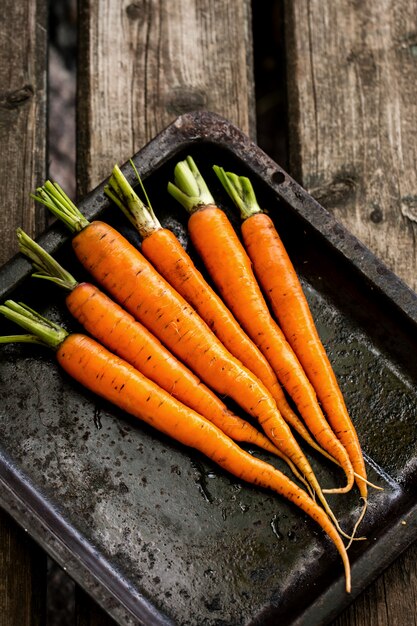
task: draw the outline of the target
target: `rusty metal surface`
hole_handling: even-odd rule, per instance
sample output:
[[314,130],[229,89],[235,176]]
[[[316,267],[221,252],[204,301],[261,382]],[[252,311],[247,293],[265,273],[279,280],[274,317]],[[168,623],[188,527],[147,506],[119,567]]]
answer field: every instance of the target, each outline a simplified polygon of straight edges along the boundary
[[[121,624],[183,624],[212,626],[244,624],[323,624],[330,620],[417,536],[416,506],[417,424],[417,297],[234,126],[208,112],[182,116],[134,157],[158,216],[187,245],[186,214],[165,192],[176,161],[190,153],[195,159],[220,205],[227,209],[228,202],[211,169],[213,162],[252,178],[260,202],[271,214],[295,263],[357,428],[368,461],[369,479],[384,487],[384,492],[371,491],[369,511],[362,530],[368,539],[351,547],[353,593],[346,597],[341,563],[331,544],[308,518],[271,493],[243,485],[194,452],[180,446],[87,393],[58,370],[52,354],[35,346],[3,346],[1,352],[0,472],[2,505]],[[17,257],[0,271],[0,298],[23,299],[72,331],[78,328],[65,311],[62,294],[52,287],[29,279],[30,265]],[[103,216],[139,244],[128,224],[107,204],[101,185],[79,204],[89,219]],[[66,231],[56,224],[40,240],[80,280],[85,275],[72,254]],[[331,503],[344,525],[349,528],[360,506],[356,493],[332,497]],[[337,482],[337,473],[314,455],[309,456],[322,483]],[[2,324],[2,334],[12,330],[12,325]],[[238,227],[237,214],[229,213]]]

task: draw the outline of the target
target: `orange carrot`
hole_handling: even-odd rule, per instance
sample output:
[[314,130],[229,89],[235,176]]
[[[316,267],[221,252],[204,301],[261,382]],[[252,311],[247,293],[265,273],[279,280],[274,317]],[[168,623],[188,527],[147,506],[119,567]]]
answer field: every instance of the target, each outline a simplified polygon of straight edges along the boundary
[[[252,270],[251,262],[225,213],[214,205],[214,201],[193,160],[189,156],[186,161],[178,163],[175,169],[175,184],[169,183],[168,190],[191,214],[188,224],[190,238],[203,261],[220,294],[236,318],[270,363],[282,384],[295,403],[306,424],[317,441],[332,457],[336,459],[345,472],[347,479],[346,486],[334,491],[345,492],[351,489],[354,482],[353,468],[345,448],[334,434],[321,411],[315,392],[294,352],[286,340],[281,330],[272,318]],[[199,182],[197,189],[204,187],[204,204],[195,192],[195,182]]]
[[140,372],[187,406],[199,413],[220,428],[233,440],[253,444],[283,459],[301,482],[308,488],[308,484],[299,473],[292,462],[261,433],[256,428],[227,409],[223,402],[186,367],[173,356],[145,327],[95,286],[89,283],[80,283],[38,244],[21,229],[17,229],[17,234],[20,251],[32,261],[36,271],[33,276],[49,280],[69,292],[66,298],[66,305],[71,313],[95,339],[136,368]]
[[290,406],[272,368],[264,356],[246,334],[223,302],[203,277],[172,231],[162,228],[151,207],[147,197],[148,206],[143,203],[128,182],[119,168],[115,166],[109,181],[109,185],[105,187],[105,193],[118,205],[134,226],[142,238],[141,251],[157,270],[197,312],[227,349],[261,380],[273,397],[282,416],[311,446],[326,456],[329,455],[320,448],[309,432]]
[[48,182],[38,190],[38,195],[34,196],[65,222],[72,231],[78,233],[72,240],[72,245],[78,259],[102,286],[126,309],[211,388],[221,395],[229,396],[239,404],[243,410],[256,419],[271,440],[296,466],[308,481],[331,518],[337,523],[308,461],[276,407],[275,401],[261,382],[231,354],[227,350],[198,315],[174,289],[163,279],[137,249],[132,246],[124,237],[110,226],[100,221],[89,222],[58,186]]
[[[283,496],[300,508],[322,527],[336,547],[344,563],[347,593],[351,589],[349,560],[341,538],[323,510],[302,490],[293,483],[283,474],[268,464],[251,456],[240,448],[218,428],[194,411],[180,403],[124,361],[107,350],[91,338],[80,334],[69,334],[62,328],[50,322],[26,306],[9,301],[0,307],[1,313],[33,334],[21,336],[21,341],[37,341],[56,350],[57,361],[64,371],[89,390],[179,442],[201,452],[224,469],[240,479],[252,484],[270,489]],[[1,343],[20,340],[16,336],[0,338]]]
[[252,185],[247,178],[224,172],[221,168],[215,168],[221,181],[241,212],[243,241],[254,268],[258,280],[268,298],[274,313],[287,339],[297,356],[317,394],[319,400],[335,433],[346,449],[356,474],[356,481],[362,497],[366,502],[367,496],[366,470],[362,452],[356,430],[348,413],[345,402],[332,367],[318,333],[309,307],[299,280],[291,261],[270,217],[263,213],[257,202]]

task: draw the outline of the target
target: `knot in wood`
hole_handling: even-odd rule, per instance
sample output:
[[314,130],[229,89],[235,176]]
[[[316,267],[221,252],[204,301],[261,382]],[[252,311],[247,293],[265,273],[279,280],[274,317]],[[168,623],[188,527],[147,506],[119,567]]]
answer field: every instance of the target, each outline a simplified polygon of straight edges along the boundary
[[373,223],[378,224],[382,222],[383,220],[383,214],[382,210],[378,207],[375,207],[370,214],[370,219]]
[[333,207],[345,204],[353,199],[355,195],[357,186],[357,180],[355,175],[337,174],[329,184],[314,188],[310,190],[311,195],[326,208]]
[[14,109],[24,105],[32,98],[34,94],[34,90],[32,85],[28,84],[16,90],[8,91],[0,93],[0,107],[6,109]]
[[126,13],[129,19],[133,21],[140,19],[143,13],[143,8],[142,4],[137,2],[133,2],[126,7]]

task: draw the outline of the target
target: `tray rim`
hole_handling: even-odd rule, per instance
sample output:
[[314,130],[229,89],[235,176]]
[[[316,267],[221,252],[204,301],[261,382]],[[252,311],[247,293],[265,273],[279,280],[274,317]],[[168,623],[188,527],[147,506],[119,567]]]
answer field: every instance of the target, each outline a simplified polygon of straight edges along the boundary
[[[207,111],[195,111],[180,116],[135,154],[132,159],[143,178],[190,144],[210,142],[229,150],[242,161],[246,161],[264,183],[306,219],[359,273],[411,322],[417,325],[417,294],[413,291],[372,252],[315,200],[306,191],[239,129],[223,117]],[[0,455],[0,504],[41,546],[53,558],[115,619],[129,625],[139,623],[163,626],[174,623],[136,590],[121,575],[116,579],[108,561],[102,558],[98,560],[92,546],[55,511],[48,508],[42,497],[6,456]],[[411,504],[407,512],[406,526],[402,524],[399,542],[395,524],[388,530],[383,543],[377,542],[351,565],[354,583],[351,595],[340,594],[338,580],[316,598],[315,602],[291,622],[292,626],[310,625],[316,623],[325,624],[345,608],[403,551],[417,538],[417,504]],[[28,277],[31,270],[30,263],[17,254],[0,269],[0,298],[5,299],[7,293]],[[95,216],[99,207],[104,209],[108,202],[103,194],[107,178],[77,203],[88,219]],[[54,223],[37,240],[53,255],[70,236],[59,223]],[[130,181],[134,182],[126,161],[122,168]],[[309,213],[304,212],[303,201],[307,197],[309,201]],[[373,556],[371,568],[365,563],[371,552]],[[68,559],[75,556],[79,559],[67,566]],[[93,197],[98,205],[88,208]]]

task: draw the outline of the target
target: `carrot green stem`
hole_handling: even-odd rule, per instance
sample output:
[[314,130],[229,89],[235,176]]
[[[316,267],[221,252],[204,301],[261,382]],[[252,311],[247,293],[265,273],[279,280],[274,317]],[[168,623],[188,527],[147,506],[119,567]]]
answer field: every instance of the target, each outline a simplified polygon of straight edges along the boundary
[[28,335],[18,335],[0,336],[0,344],[19,343],[30,343],[44,346],[46,344],[34,335],[26,334]]
[[106,185],[104,190],[106,195],[118,206],[143,238],[147,237],[155,231],[162,228],[154,213],[139,175],[132,161],[131,163],[140,184],[148,205],[141,200],[127,180],[117,165],[114,166],[108,185]]
[[144,185],[138,171],[132,159],[129,160],[129,161],[139,183],[145,198],[147,208],[151,214],[154,220],[158,220],[157,219],[155,215]]
[[178,162],[174,170],[174,176],[175,184],[168,182],[168,192],[191,214],[201,206],[209,205],[215,202],[203,178],[191,156],[187,156],[186,160]]
[[28,235],[21,229],[21,228],[17,228],[17,235],[20,252],[26,256],[32,261],[35,272],[31,276],[52,281],[61,287],[71,292],[78,284],[74,277],[67,271],[50,255]]
[[[4,305],[0,305],[0,312],[8,319],[33,334],[20,336],[19,341],[38,343],[52,348],[56,350],[59,346],[69,334],[65,329],[51,321],[43,317],[38,313],[23,303],[17,303],[12,300],[7,300]],[[11,337],[16,341],[16,336],[3,337],[2,343],[9,342]],[[28,337],[32,337],[31,341]]]
[[240,211],[243,220],[262,211],[258,203],[250,180],[246,177],[237,175],[231,172],[227,172],[221,167],[215,165],[213,168],[221,183],[232,200]]
[[83,215],[58,184],[48,181],[41,187],[37,188],[36,194],[31,194],[31,197],[45,206],[69,228],[74,233],[79,232],[89,225],[89,222]]

